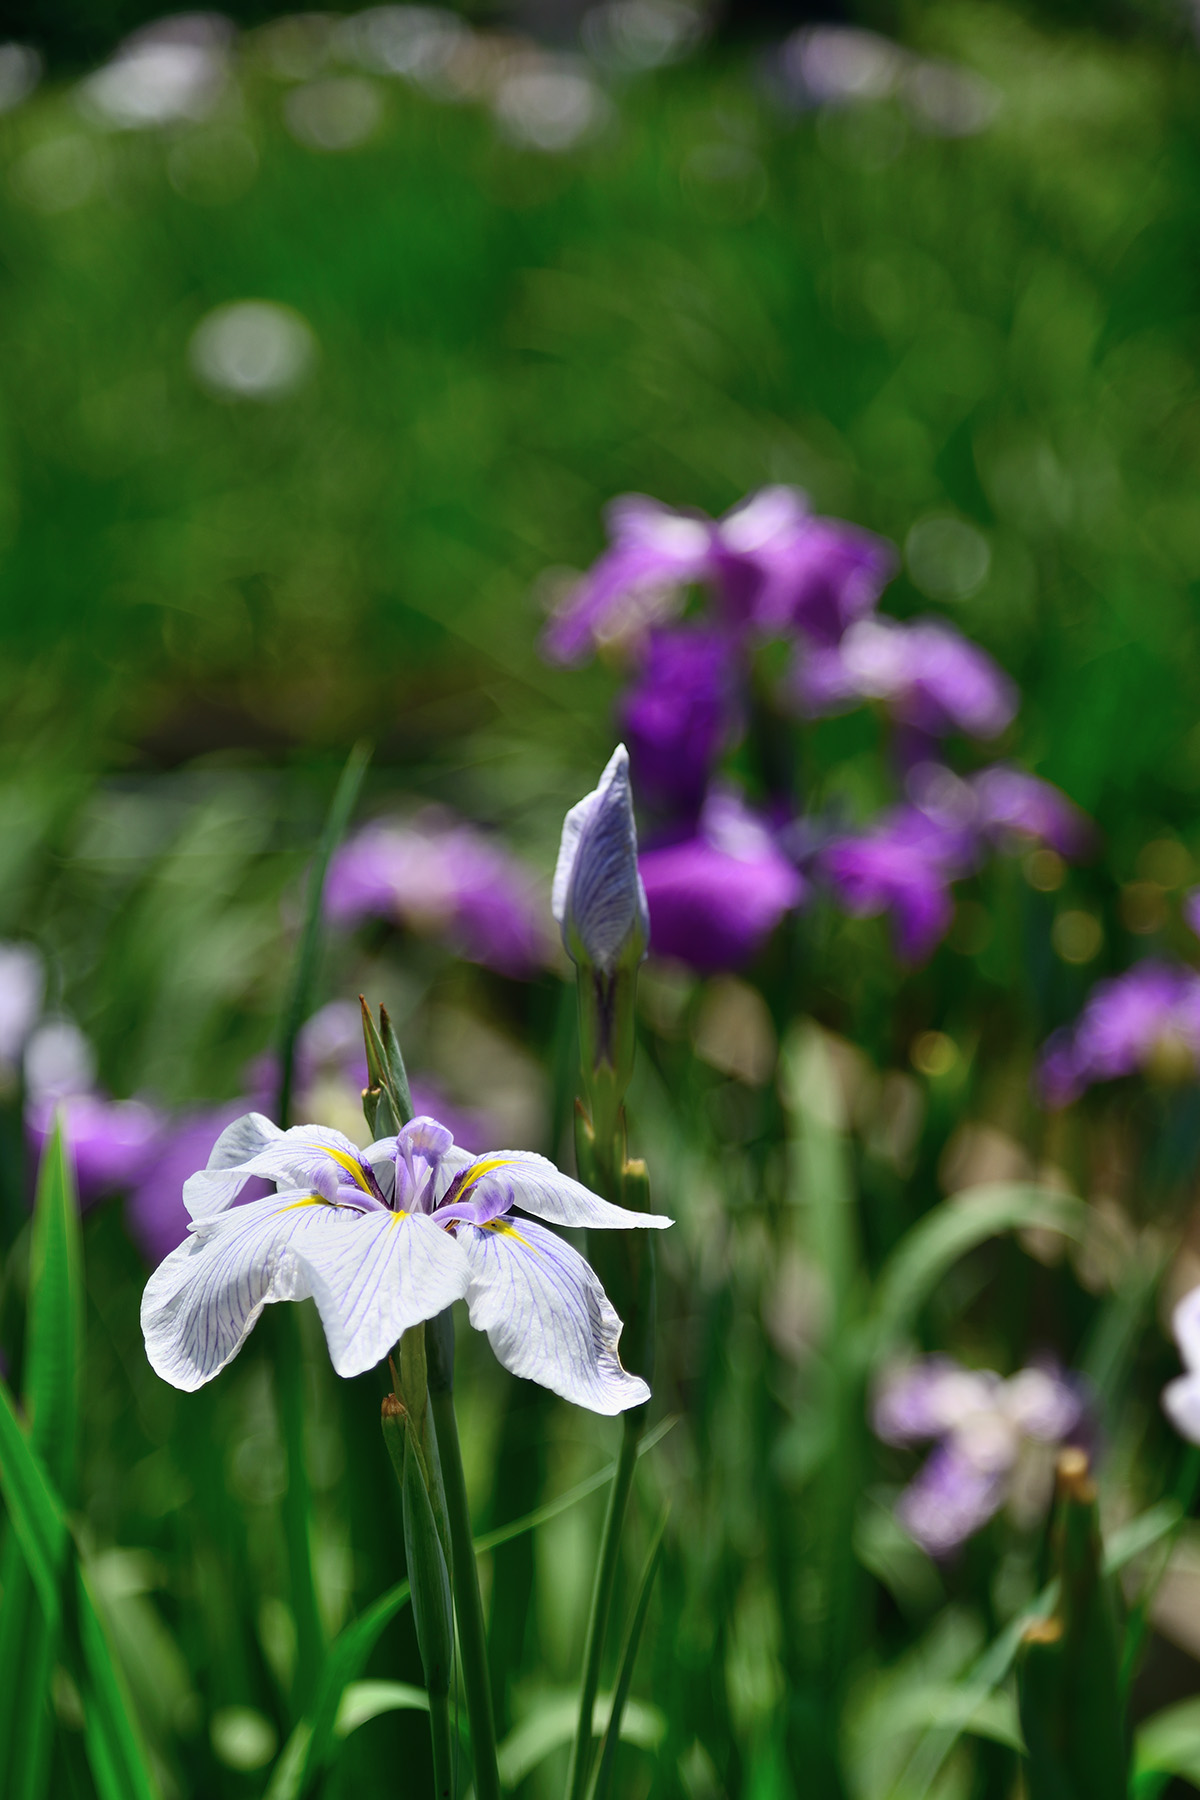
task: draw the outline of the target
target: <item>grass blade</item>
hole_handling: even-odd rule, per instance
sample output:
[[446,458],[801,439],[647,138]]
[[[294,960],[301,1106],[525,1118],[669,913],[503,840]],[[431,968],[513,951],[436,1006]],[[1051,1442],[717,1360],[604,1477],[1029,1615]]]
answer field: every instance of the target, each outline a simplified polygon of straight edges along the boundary
[[[41,1162],[32,1228],[24,1410],[30,1421],[29,1442],[59,1494],[69,1499],[74,1485],[77,1451],[84,1307],[80,1229],[73,1176],[64,1145],[61,1121],[57,1121]],[[48,1698],[56,1638],[35,1598],[32,1582],[15,1537],[9,1537],[3,1567],[4,1606],[0,1613],[0,1765],[6,1800],[34,1800],[46,1790],[52,1724]]]
[[591,1792],[591,1800],[606,1800],[612,1784],[617,1748],[621,1738],[622,1719],[634,1671],[638,1651],[661,1554],[668,1512],[664,1510],[651,1544],[622,1653],[613,1694],[611,1711],[604,1737],[595,1778]]
[[[293,1717],[300,1718],[313,1694],[326,1651],[312,1565],[311,1538],[311,1504],[304,1449],[303,1355],[297,1320],[287,1306],[278,1308],[272,1324],[273,1361],[281,1429],[287,1453],[287,1481],[282,1500],[283,1529],[287,1555],[291,1608],[296,1628],[295,1672],[291,1700]],[[284,1014],[280,1043],[280,1073],[275,1117],[285,1130],[290,1121],[297,1037],[310,1008],[320,949],[323,894],[329,863],[349,823],[371,755],[370,746],[360,741],[351,751],[339,779],[316,850],[309,875],[303,923]]]
[[1029,1184],[988,1184],[937,1206],[907,1233],[882,1271],[876,1285],[870,1344],[872,1361],[880,1361],[897,1351],[926,1300],[956,1261],[983,1242],[1008,1231],[1030,1227],[1050,1230],[1078,1240],[1085,1236],[1089,1209],[1076,1198]]

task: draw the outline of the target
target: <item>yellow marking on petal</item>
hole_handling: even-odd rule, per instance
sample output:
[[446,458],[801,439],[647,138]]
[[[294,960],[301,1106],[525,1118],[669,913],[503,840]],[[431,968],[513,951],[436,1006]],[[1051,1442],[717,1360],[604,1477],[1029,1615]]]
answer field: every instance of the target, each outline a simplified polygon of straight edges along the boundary
[[493,1231],[512,1238],[536,1255],[542,1254],[539,1250],[519,1233],[514,1226],[502,1219],[488,1221],[482,1229]]
[[278,1209],[279,1212],[302,1209],[316,1205],[330,1206],[332,1204],[322,1196],[313,1194],[304,1199],[292,1202]]
[[515,1158],[491,1158],[482,1160],[471,1166],[455,1198],[460,1198],[481,1178],[499,1169],[514,1165]]
[[322,1149],[350,1174],[361,1190],[367,1193],[372,1192],[369,1182],[357,1161],[348,1153],[335,1148],[321,1146]]
[[390,1215],[390,1219],[393,1226],[410,1215],[405,1209],[392,1211]]

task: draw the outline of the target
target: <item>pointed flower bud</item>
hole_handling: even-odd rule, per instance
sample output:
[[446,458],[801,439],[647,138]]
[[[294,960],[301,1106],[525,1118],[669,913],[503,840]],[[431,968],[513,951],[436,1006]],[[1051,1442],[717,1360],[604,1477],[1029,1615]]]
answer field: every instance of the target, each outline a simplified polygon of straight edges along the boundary
[[623,744],[614,751],[597,788],[566,813],[552,893],[552,908],[567,951],[576,965],[590,965],[607,975],[619,967],[635,967],[644,957],[649,937],[647,901],[637,867],[637,842],[630,787],[628,754]]

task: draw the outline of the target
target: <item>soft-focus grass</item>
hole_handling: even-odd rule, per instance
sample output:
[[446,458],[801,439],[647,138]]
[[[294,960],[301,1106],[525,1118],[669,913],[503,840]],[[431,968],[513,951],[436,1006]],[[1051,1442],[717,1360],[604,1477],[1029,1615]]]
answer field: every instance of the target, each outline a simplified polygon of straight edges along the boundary
[[[980,879],[966,931],[901,988],[879,928],[801,918],[755,975],[767,1005],[651,972],[632,1119],[662,1206],[680,1221],[663,1243],[660,1409],[684,1415],[642,1468],[625,1598],[665,1491],[677,1508],[638,1683],[669,1723],[658,1757],[628,1750],[623,1795],[835,1793],[837,1744],[854,1793],[896,1792],[935,1684],[952,1683],[1035,1587],[1036,1545],[999,1527],[956,1568],[938,1573],[887,1525],[901,1465],[869,1447],[859,1377],[821,1339],[835,1250],[850,1318],[901,1236],[938,1201],[956,1128],[980,1117],[1080,1187],[1129,1201],[1127,1228],[1182,1217],[1199,1130],[1191,1095],[1126,1100],[1066,1133],[1048,1129],[1027,1098],[1030,1051],[1104,967],[1122,967],[1144,939],[1121,885],[1180,888],[1200,847],[1193,821],[1200,784],[1196,380],[1197,73],[1191,56],[1036,28],[1001,9],[959,5],[917,14],[914,42],[973,63],[1005,98],[993,126],[966,141],[920,136],[891,103],[789,121],[762,99],[746,61],[720,55],[629,85],[601,142],[556,160],[504,144],[487,113],[389,87],[379,137],[344,157],[306,151],[281,126],[281,88],[251,67],[239,119],[156,136],[98,135],[53,91],[0,123],[0,594],[0,927],[45,947],[61,999],[96,1038],[107,1084],[179,1104],[238,1092],[244,1062],[270,1039],[285,989],[302,876],[344,748],[363,731],[381,745],[364,808],[420,792],[498,826],[548,875],[562,809],[593,781],[611,743],[609,672],[551,673],[537,659],[538,577],[596,554],[603,502],[628,488],[719,511],[762,481],[800,481],[824,508],[903,540],[923,516],[954,512],[986,534],[992,574],[953,616],[1016,674],[1025,698],[1015,750],[1098,816],[1106,848],[1058,894],[1037,893],[1011,862]],[[136,1320],[143,1269],[113,1203],[85,1220],[89,1296],[81,1524],[168,1795],[260,1794],[266,1773],[233,1769],[226,1707],[253,1707],[283,1741],[292,1671],[269,1331],[208,1391],[180,1398],[145,1367]],[[918,1341],[1009,1368],[1042,1346],[1104,1374],[1121,1505],[1158,1499],[1177,1458],[1153,1399],[1171,1364],[1142,1274],[1161,1238],[1086,1267],[1045,1234],[985,1243],[948,1270],[910,1321]],[[468,1103],[515,1079],[540,1148],[563,1149],[560,982],[511,985],[416,944],[331,946],[322,995],[366,990],[395,1007],[411,1060]],[[377,1430],[378,1379],[338,1383],[306,1316],[316,1579],[331,1633],[403,1574],[397,1500]],[[485,1561],[502,1732],[569,1688],[577,1670],[599,1496]],[[498,1527],[605,1465],[612,1429],[506,1377],[461,1333],[463,1435],[480,1528]],[[286,301],[310,320],[322,352],[311,384],[271,406],[213,400],[188,372],[189,334],[213,305],[249,297]],[[766,1044],[789,1040],[819,1102],[834,1054],[848,1101],[800,1106],[693,1053],[721,996]],[[865,810],[887,797],[875,725],[864,716],[820,728],[803,769],[808,793]],[[425,1779],[424,1719],[397,1712],[350,1737],[329,1792],[374,1793]],[[20,158],[65,134],[96,160],[91,196],[57,213],[32,207]],[[1007,1792],[1010,1753],[992,1743],[952,1758],[940,1794]],[[812,1210],[841,1163],[859,1200],[857,1240],[838,1251]],[[1102,948],[1085,966],[1055,956],[1051,924],[1069,906],[1102,918]],[[18,1375],[26,1234],[6,1254],[2,1341]],[[410,1620],[385,1633],[372,1673],[420,1681]],[[914,1076],[908,1046],[932,1027],[958,1048],[942,1074]],[[242,193],[220,183],[231,131],[250,140],[258,169]],[[856,1041],[871,1063],[791,1029],[802,1012]],[[22,1194],[18,1129],[9,1120],[6,1188]],[[904,575],[887,603],[904,614],[929,604]],[[1144,847],[1181,840],[1172,873]],[[553,1760],[521,1791],[554,1793]]]

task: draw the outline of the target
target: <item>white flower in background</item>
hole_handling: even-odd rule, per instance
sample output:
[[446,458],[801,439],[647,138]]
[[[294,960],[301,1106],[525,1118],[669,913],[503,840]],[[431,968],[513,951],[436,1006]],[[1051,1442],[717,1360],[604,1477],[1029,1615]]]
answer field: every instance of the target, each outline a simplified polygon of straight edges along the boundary
[[552,910],[568,953],[576,963],[589,963],[607,975],[621,962],[642,960],[649,940],[649,916],[645,892],[638,869],[636,827],[633,813],[628,753],[624,745],[617,746],[595,790],[571,808],[565,817],[552,892]]
[[0,44],[0,112],[10,111],[26,99],[36,87],[42,71],[42,60],[35,49],[15,43]]
[[400,76],[422,87],[439,87],[454,56],[472,39],[472,31],[458,15],[440,6],[377,6],[347,18],[335,28],[333,43],[338,54],[374,74]]
[[229,22],[213,14],[183,14],[154,23],[125,41],[112,60],[83,81],[76,92],[81,109],[98,124],[119,129],[148,129],[180,121],[206,119],[220,103],[229,82],[228,46],[234,32]]
[[14,1070],[41,1012],[45,987],[45,973],[41,956],[31,944],[20,942],[0,942],[0,1071],[7,1072]]
[[599,64],[623,70],[648,70],[680,61],[695,48],[705,33],[706,21],[703,9],[685,0],[613,0],[592,8],[584,18],[581,37],[588,52]]
[[[141,1314],[148,1358],[163,1379],[188,1392],[209,1381],[237,1354],[266,1303],[311,1297],[316,1301],[336,1371],[349,1378],[386,1358],[404,1331],[465,1298],[472,1324],[485,1332],[505,1367],[595,1412],[614,1415],[648,1399],[646,1383],[622,1369],[617,1352],[622,1326],[598,1280],[580,1254],[534,1219],[594,1229],[666,1227],[669,1219],[614,1207],[533,1153],[500,1151],[476,1158],[455,1146],[449,1130],[425,1116],[362,1151],[336,1130],[307,1125],[284,1132],[253,1112],[228,1127],[217,1141],[206,1168],[183,1186],[192,1235],[158,1267],[145,1289]],[[242,1205],[233,1202],[254,1176],[275,1181],[276,1195]]]
[[241,301],[215,308],[195,329],[188,350],[193,373],[203,385],[219,395],[258,400],[275,400],[296,389],[308,374],[316,358],[316,338],[304,318],[290,307],[267,301]]
[[1162,1395],[1163,1406],[1175,1429],[1189,1441],[1200,1444],[1200,1286],[1187,1294],[1177,1305],[1172,1316],[1172,1328],[1186,1372],[1168,1384]]
[[512,66],[501,70],[492,97],[493,110],[504,133],[516,141],[548,153],[566,151],[599,132],[611,114],[611,102],[581,66],[570,60],[543,57],[532,63],[513,57]]

